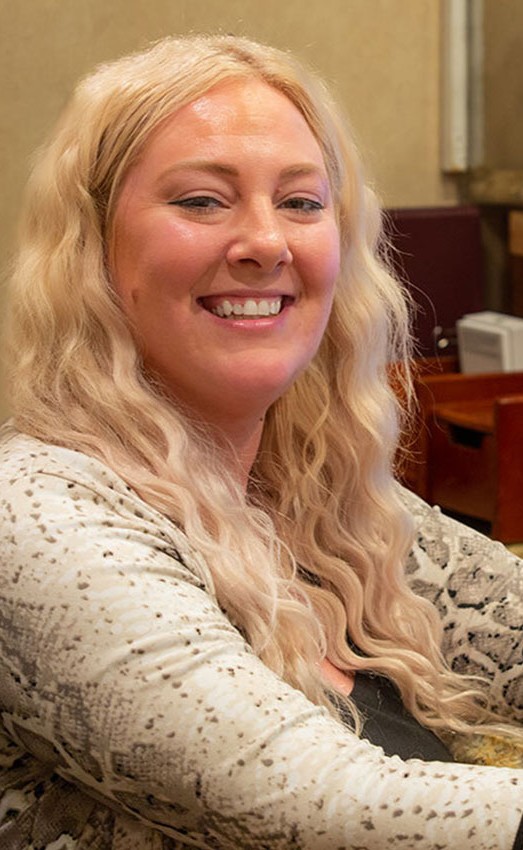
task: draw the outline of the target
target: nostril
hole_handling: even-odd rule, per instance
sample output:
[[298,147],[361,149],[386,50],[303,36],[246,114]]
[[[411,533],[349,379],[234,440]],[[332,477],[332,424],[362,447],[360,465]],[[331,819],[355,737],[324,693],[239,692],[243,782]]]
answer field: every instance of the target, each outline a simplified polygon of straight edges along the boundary
[[285,238],[281,235],[261,233],[254,228],[245,233],[230,245],[227,254],[227,260],[230,265],[236,265],[245,266],[249,264],[265,272],[271,273],[293,262],[293,256]]

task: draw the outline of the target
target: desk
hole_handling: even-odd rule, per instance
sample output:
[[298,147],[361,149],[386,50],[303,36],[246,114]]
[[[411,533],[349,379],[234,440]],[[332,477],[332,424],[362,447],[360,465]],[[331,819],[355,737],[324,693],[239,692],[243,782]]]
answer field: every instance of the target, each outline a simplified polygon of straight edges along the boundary
[[403,479],[408,487],[432,504],[438,504],[445,510],[489,522],[492,536],[507,543],[523,541],[523,373],[500,373],[484,375],[463,375],[459,373],[428,374],[422,370],[414,383],[419,406],[411,442],[411,456],[406,465]]

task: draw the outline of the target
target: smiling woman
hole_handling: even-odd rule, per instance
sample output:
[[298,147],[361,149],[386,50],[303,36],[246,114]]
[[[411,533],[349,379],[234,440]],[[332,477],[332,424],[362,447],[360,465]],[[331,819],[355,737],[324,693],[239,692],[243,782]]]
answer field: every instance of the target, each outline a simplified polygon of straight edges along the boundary
[[[300,111],[288,98],[258,78],[223,82],[165,119],[147,142],[139,158],[125,176],[115,208],[111,252],[111,276],[144,357],[145,364],[171,397],[200,419],[229,437],[236,456],[241,455],[246,480],[255,459],[266,410],[293,382],[316,354],[329,317],[339,265],[339,234],[322,150]],[[211,362],[213,381],[208,381]]]
[[378,204],[363,179],[352,137],[322,84],[285,53],[242,39],[216,36],[164,40],[146,51],[98,68],[81,83],[31,175],[11,291],[7,339],[13,419],[3,428],[0,445],[0,843],[3,849],[131,850],[266,850],[355,848],[518,850],[523,846],[521,770],[454,763],[451,752],[480,733],[523,742],[522,565],[501,547],[440,515],[398,486],[393,467],[402,414],[388,378],[396,361],[408,395],[409,354],[408,305],[385,260]]

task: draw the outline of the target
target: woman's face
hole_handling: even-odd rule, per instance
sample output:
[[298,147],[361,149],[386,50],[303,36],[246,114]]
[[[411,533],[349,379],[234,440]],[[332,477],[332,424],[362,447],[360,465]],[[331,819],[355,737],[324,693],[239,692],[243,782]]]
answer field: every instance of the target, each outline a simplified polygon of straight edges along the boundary
[[140,157],[127,174],[116,205],[110,265],[114,284],[136,336],[147,368],[157,374],[167,391],[209,423],[245,416],[260,416],[292,383],[314,356],[328,322],[339,265],[339,237],[326,169],[320,147],[300,112],[286,97],[259,80],[222,83],[165,120],[150,138]]

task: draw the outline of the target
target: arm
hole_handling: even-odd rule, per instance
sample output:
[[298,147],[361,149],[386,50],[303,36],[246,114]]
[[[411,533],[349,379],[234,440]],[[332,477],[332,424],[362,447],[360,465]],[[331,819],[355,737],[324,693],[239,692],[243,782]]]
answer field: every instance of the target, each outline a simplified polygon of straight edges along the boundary
[[416,519],[418,531],[408,567],[410,583],[414,591],[436,603],[445,629],[444,652],[453,669],[459,672],[483,675],[490,681],[489,693],[493,708],[513,721],[523,722],[523,563],[502,545],[447,517],[437,508],[431,508],[415,496],[405,493],[407,503]]
[[522,776],[515,771],[447,764],[403,763],[360,740],[265,668],[225,617],[205,588],[181,533],[121,486],[101,478],[80,484],[59,474],[35,473],[4,483],[1,595],[2,616],[1,638],[9,683],[2,708],[20,729],[35,734],[35,750],[41,736],[55,746],[57,771],[69,781],[168,835],[215,836],[216,847],[320,850],[357,846],[378,850],[390,841],[392,847],[426,849],[434,847],[511,850],[523,809]]

